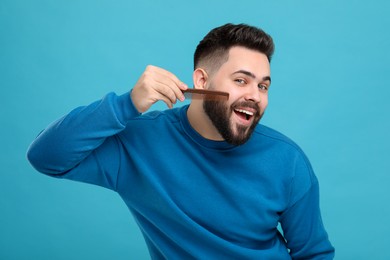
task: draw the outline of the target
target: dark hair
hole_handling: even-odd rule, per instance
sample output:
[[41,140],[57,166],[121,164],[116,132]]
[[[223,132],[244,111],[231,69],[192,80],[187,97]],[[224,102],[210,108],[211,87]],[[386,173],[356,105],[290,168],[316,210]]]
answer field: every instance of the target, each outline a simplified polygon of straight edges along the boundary
[[274,44],[271,36],[264,32],[262,29],[244,24],[233,24],[229,23],[222,26],[215,28],[208,33],[199,43],[194,54],[194,69],[200,65],[204,66],[204,63],[214,68],[219,68],[228,58],[228,52],[231,47],[238,46],[244,47],[253,50],[258,51],[266,55],[270,62],[274,51]]

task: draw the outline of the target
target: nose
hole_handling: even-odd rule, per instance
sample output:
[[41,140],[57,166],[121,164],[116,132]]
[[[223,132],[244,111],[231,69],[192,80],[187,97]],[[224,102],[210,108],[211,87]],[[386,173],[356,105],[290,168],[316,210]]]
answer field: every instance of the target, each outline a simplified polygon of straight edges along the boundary
[[248,85],[246,91],[244,98],[247,101],[253,101],[251,102],[259,103],[260,101],[260,92],[257,85],[255,84],[250,84],[252,85]]

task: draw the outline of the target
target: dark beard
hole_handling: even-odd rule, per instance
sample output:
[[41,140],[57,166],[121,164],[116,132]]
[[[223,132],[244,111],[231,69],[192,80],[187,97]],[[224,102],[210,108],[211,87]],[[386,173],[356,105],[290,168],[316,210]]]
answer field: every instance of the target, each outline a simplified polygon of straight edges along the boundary
[[[256,126],[264,113],[260,113],[258,106],[253,102],[245,101],[233,103],[231,107],[227,107],[227,102],[221,101],[207,100],[203,100],[203,109],[226,142],[235,145],[239,145],[243,144],[248,141],[254,130]],[[235,107],[250,107],[256,109],[256,113],[253,115],[254,119],[252,124],[248,127],[241,125],[232,125],[230,119]],[[232,128],[235,127],[236,131]]]

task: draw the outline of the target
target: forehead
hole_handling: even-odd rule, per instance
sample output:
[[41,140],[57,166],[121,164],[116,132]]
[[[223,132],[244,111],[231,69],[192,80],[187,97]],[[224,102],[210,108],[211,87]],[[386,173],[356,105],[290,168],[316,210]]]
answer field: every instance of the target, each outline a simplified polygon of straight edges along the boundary
[[232,73],[239,70],[244,70],[252,72],[257,77],[261,78],[265,76],[270,76],[270,65],[267,56],[261,52],[245,48],[246,47],[235,46],[230,49],[228,59],[220,68],[220,73]]

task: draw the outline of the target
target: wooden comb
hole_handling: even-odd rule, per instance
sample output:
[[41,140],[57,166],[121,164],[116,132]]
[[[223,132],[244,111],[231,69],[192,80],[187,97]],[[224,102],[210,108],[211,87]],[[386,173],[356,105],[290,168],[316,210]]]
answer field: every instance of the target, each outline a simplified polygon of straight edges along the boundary
[[211,90],[203,89],[192,89],[188,88],[190,89],[184,90],[182,91],[185,97],[185,98],[194,99],[213,100],[221,100],[221,101],[230,99],[229,98],[229,93],[227,92]]

